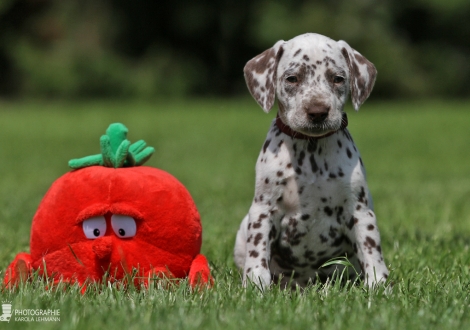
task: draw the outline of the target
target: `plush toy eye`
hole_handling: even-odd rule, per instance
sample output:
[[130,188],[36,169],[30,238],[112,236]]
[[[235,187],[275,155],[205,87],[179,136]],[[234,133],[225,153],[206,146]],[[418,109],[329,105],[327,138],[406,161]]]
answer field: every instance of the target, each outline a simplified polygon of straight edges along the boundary
[[111,219],[111,223],[113,230],[118,237],[123,238],[127,238],[135,236],[136,232],[136,224],[135,220],[131,217],[124,215],[112,215]]
[[84,221],[83,222],[82,227],[86,238],[91,239],[95,239],[104,236],[106,232],[106,221],[104,217],[102,216],[96,216],[98,217],[93,217]]

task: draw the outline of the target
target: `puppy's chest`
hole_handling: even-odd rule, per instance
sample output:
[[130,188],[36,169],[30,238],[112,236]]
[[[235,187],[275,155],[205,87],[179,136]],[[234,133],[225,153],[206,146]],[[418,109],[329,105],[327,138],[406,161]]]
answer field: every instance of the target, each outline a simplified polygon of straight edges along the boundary
[[[278,144],[282,147],[271,155],[267,155],[264,161],[269,162],[269,156],[273,159],[274,168],[269,169],[270,176],[275,178],[272,183],[280,188],[276,189],[283,192],[277,201],[279,207],[287,213],[298,213],[307,214],[316,219],[327,217],[331,217],[334,207],[339,210],[347,204],[351,193],[351,184],[355,177],[359,177],[356,172],[362,170],[359,165],[359,154],[352,141],[345,140],[339,132],[330,139],[309,141],[289,140],[281,140]],[[281,160],[276,167],[276,158]],[[282,164],[287,164],[284,169]]]
[[278,235],[272,246],[273,258],[280,260],[284,263],[282,268],[315,267],[326,259],[344,254],[350,250],[348,239],[344,234],[344,226],[351,216],[351,178],[356,170],[359,157],[357,151],[351,141],[344,139],[342,134],[337,133],[328,141],[319,140],[314,142],[293,140],[285,141],[285,150],[279,150],[278,158],[283,158],[291,164],[291,171],[284,173],[281,196],[277,200],[277,205],[279,212]]

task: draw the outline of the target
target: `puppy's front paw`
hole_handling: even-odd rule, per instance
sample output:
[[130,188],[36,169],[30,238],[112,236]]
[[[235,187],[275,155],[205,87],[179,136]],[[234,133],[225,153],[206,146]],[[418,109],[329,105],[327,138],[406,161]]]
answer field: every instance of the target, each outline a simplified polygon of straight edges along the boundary
[[244,277],[243,286],[246,287],[248,282],[250,282],[254,284],[262,290],[263,290],[269,287],[271,283],[271,276],[270,271],[264,268],[260,267],[259,268],[251,269],[248,268],[246,272]]
[[391,283],[387,283],[388,274],[388,270],[384,269],[386,270],[381,272],[376,272],[374,268],[374,272],[370,274],[366,273],[365,280],[365,284],[370,288],[375,288],[375,287],[388,285]]

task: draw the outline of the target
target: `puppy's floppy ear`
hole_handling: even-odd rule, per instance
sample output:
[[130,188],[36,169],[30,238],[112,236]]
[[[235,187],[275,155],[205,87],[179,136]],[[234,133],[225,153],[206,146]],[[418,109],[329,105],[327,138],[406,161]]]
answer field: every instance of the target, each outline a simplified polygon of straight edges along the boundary
[[350,76],[350,83],[351,97],[354,108],[356,112],[369,96],[374,85],[377,74],[377,71],[374,65],[358,52],[352,48],[344,41],[341,40],[337,42],[342,54],[345,58],[349,68]]
[[251,94],[257,102],[263,109],[265,112],[269,112],[273,105],[275,100],[277,75],[277,67],[284,50],[282,46],[285,42],[281,39],[272,47],[247,62],[244,68],[244,75],[247,86]]

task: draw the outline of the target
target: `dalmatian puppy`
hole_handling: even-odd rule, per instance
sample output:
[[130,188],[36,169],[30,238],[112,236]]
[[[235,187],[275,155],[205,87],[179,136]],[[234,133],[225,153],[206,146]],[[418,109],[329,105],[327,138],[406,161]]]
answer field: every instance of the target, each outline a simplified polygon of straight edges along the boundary
[[247,85],[253,97],[265,112],[269,112],[277,97],[279,108],[277,117],[272,123],[256,164],[255,195],[248,214],[243,220],[237,234],[234,255],[235,263],[243,272],[243,282],[245,286],[248,279],[265,288],[272,282],[302,287],[318,279],[324,281],[336,272],[343,272],[343,265],[322,266],[327,260],[345,255],[354,267],[347,269],[352,280],[358,273],[369,287],[386,280],[389,273],[382,256],[381,243],[371,198],[366,181],[363,162],[347,128],[347,118],[343,109],[350,91],[355,111],[365,102],[372,90],[377,72],[373,64],[344,41],[335,41],[319,34],[307,33],[286,41],[278,41],[274,46],[247,62],[244,72]]

